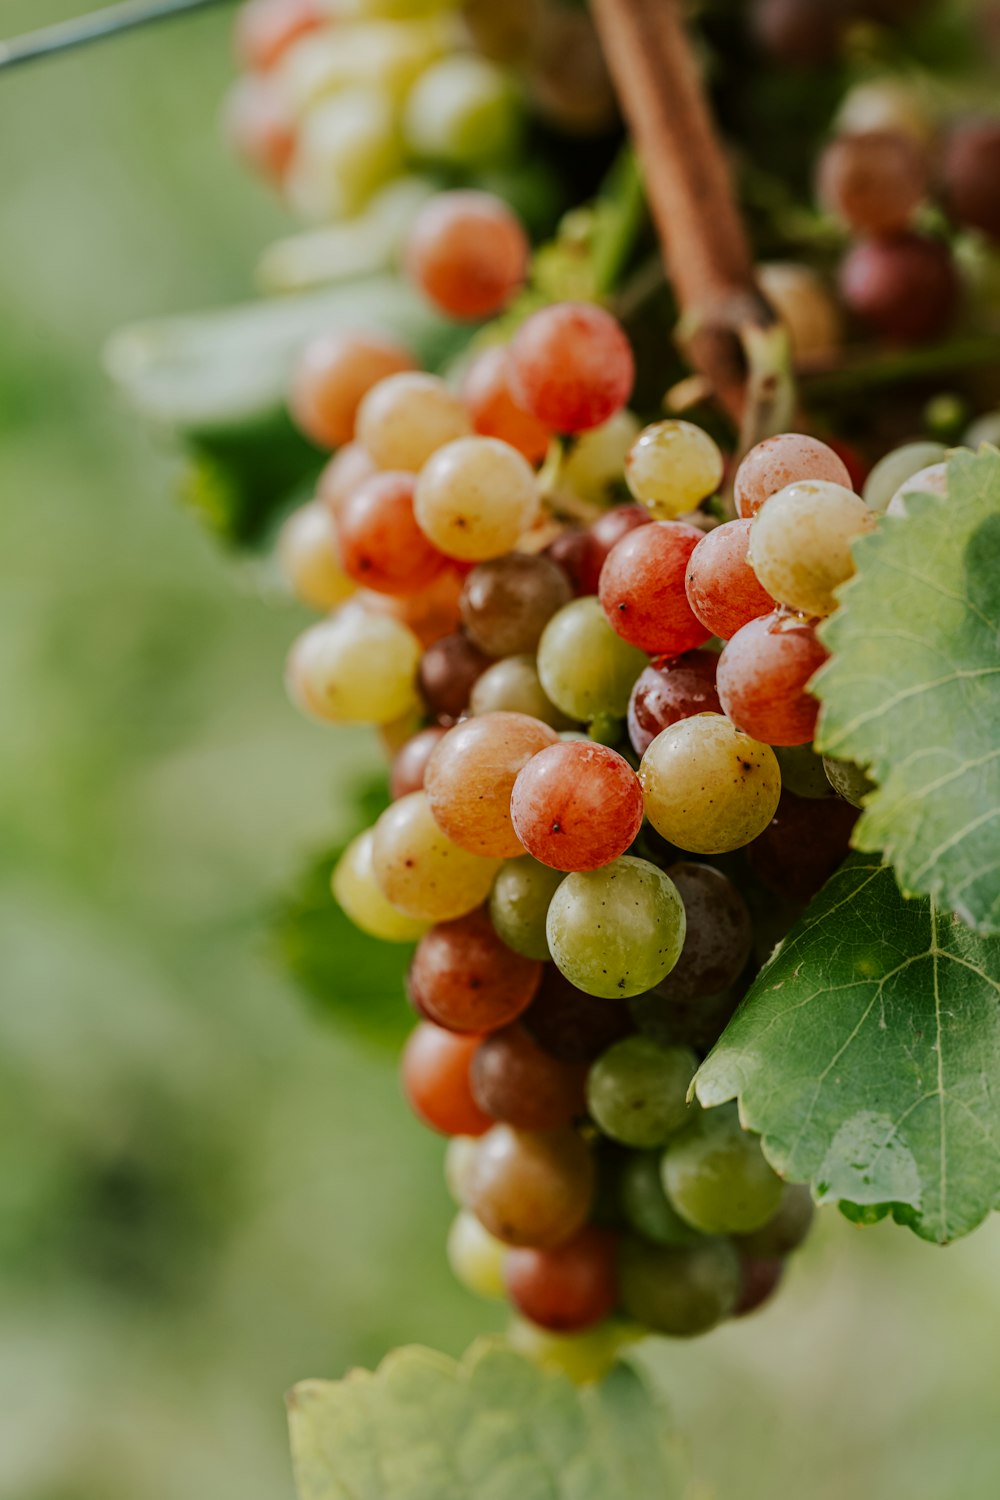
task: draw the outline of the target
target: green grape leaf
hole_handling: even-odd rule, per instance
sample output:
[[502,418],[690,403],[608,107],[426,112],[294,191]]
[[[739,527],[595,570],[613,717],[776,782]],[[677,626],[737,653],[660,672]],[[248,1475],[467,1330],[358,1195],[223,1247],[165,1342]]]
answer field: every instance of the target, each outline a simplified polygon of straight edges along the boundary
[[820,632],[832,655],[814,681],[822,706],[817,746],[826,754],[869,767],[878,787],[868,798],[852,842],[863,851],[881,851],[893,864],[904,892],[933,896],[984,935],[1000,932],[1000,452],[984,447],[979,454],[959,453],[948,462],[948,499],[925,494],[907,498],[907,516],[885,518],[879,529],[855,543],[857,574],[843,590],[840,606]]
[[307,1381],[296,1386],[289,1395],[290,1433],[299,1500],[607,1500],[619,1494],[633,1500],[675,1500],[682,1493],[682,1479],[665,1413],[645,1378],[630,1364],[618,1363],[599,1384],[577,1388],[562,1374],[545,1372],[496,1339],[476,1343],[461,1363],[422,1347],[405,1347],[389,1355],[375,1373],[355,1369],[341,1382]]
[[853,855],[831,879],[766,965],[696,1078],[697,1097],[707,1107],[738,1098],[743,1123],[762,1135],[765,1154],[782,1176],[811,1184],[819,1201],[844,1200],[847,1215],[865,1223],[889,1211],[925,1238],[942,1244],[974,1229],[1000,1200],[1000,940],[975,933],[928,898],[904,899],[890,868],[869,855]]

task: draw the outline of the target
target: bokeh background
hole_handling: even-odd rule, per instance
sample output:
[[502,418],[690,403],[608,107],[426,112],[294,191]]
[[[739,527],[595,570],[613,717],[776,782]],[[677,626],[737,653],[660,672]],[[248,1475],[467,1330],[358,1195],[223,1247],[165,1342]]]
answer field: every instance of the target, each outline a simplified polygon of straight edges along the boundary
[[[414,1126],[397,1095],[392,1058],[364,1049],[313,1012],[283,976],[268,939],[269,911],[305,856],[345,831],[373,749],[368,737],[311,727],[285,704],[281,659],[299,621],[259,585],[259,571],[228,557],[173,503],[180,465],[117,404],[100,371],[102,342],[123,321],[247,296],[256,252],[285,225],[279,209],[228,160],[214,127],[229,67],[225,9],[0,77],[0,1275],[0,1500],[291,1500],[282,1393],[298,1376],[335,1375],[413,1340],[456,1352],[500,1317],[453,1285],[442,1254],[449,1210],[440,1175],[441,1145]],[[1000,1224],[943,1253],[887,1226],[859,1231],[829,1211],[774,1309],[694,1343],[648,1346],[690,1444],[705,1495],[728,1499],[993,1500],[1000,1492]],[[80,5],[0,0],[0,35],[69,14]]]

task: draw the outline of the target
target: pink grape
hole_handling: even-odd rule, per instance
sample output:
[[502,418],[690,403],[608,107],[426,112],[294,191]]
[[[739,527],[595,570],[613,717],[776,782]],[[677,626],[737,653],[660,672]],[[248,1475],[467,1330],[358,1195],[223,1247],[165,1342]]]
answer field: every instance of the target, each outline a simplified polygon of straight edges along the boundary
[[479,1037],[457,1035],[424,1021],[417,1025],[406,1042],[401,1063],[401,1083],[407,1102],[420,1119],[433,1130],[446,1135],[481,1136],[490,1128],[493,1122],[476,1104],[471,1088],[470,1067],[479,1042]]
[[230,148],[254,171],[264,177],[280,181],[291,159],[295,146],[295,127],[279,91],[271,78],[254,73],[238,79],[227,92],[223,110],[222,129]]
[[740,518],[721,525],[702,537],[689,558],[685,579],[687,597],[694,615],[714,635],[727,640],[752,619],[774,610],[775,601],[759,582],[747,558],[752,519]]
[[478,434],[495,437],[511,445],[533,464],[539,464],[546,455],[551,439],[550,429],[528,412],[522,411],[515,403],[510,393],[508,352],[506,346],[496,345],[487,348],[477,355],[467,369],[461,388],[461,395],[470,413],[474,429]]
[[406,740],[393,759],[390,777],[390,796],[394,800],[423,789],[427,762],[440,740],[447,731],[444,726],[431,726],[420,731]]
[[579,592],[583,594],[597,594],[601,570],[612,549],[628,534],[641,526],[652,524],[653,518],[647,508],[638,504],[617,505],[598,518],[584,535],[578,571],[579,577]]
[[634,771],[620,754],[606,746],[585,741],[564,741],[540,751],[519,771],[511,797],[511,813],[514,829],[525,848],[538,860],[553,868],[566,871],[591,870],[610,863],[625,852],[638,834],[643,818],[642,792]]
[[233,35],[234,51],[241,66],[251,72],[262,72],[271,68],[295,40],[326,23],[323,8],[313,0],[245,0],[238,10]]
[[734,495],[741,517],[752,517],[770,496],[791,483],[800,480],[827,480],[851,489],[851,476],[842,459],[826,444],[811,436],[797,433],[786,433],[765,440],[750,450],[737,469],[734,482]]
[[360,403],[371,388],[390,375],[414,369],[413,356],[405,347],[381,334],[336,331],[317,336],[303,350],[293,375],[289,406],[293,420],[306,436],[322,447],[332,448],[350,442],[354,436],[355,420]]
[[814,626],[803,618],[777,611],[750,621],[726,645],[719,662],[717,684],[722,708],[735,726],[753,738],[768,745],[797,745],[813,740],[820,704],[807,690],[808,683],[829,655],[816,636]]
[[641,673],[633,688],[628,709],[628,733],[634,749],[640,757],[659,733],[674,723],[697,714],[722,712],[716,689],[717,656],[710,651],[696,650],[677,657],[654,662]]
[[634,362],[630,342],[618,321],[598,306],[587,303],[563,302],[541,309],[526,320],[510,344],[510,389],[515,402],[555,432],[575,433],[601,425],[627,404],[634,382]]
[[556,732],[548,725],[521,713],[495,712],[463,720],[446,735],[432,753],[425,774],[425,787],[434,819],[450,840],[469,852],[498,859],[522,854],[524,850],[511,822],[511,792],[520,769],[540,750],[558,743]]
[[951,250],[944,242],[910,232],[887,238],[864,240],[855,245],[840,266],[839,281],[841,296],[848,310],[892,344],[904,346],[929,342],[945,333],[953,320],[959,301],[960,285]]
[[609,554],[600,573],[599,598],[608,621],[623,639],[652,655],[678,655],[704,643],[712,634],[692,612],[683,584],[689,558],[704,534],[697,528],[677,521],[665,521],[638,528],[619,541]]
[[349,442],[341,447],[328,461],[321,472],[317,484],[317,496],[331,513],[336,521],[341,506],[351,494],[379,470],[367,452],[360,444]]
[[410,228],[404,248],[404,268],[408,277],[438,309],[457,319],[476,320],[498,315],[524,282],[530,251],[529,242],[520,221],[503,200],[490,193],[468,190],[437,193],[420,208]]
[[337,541],[342,566],[349,576],[368,588],[393,595],[411,595],[427,588],[444,569],[448,561],[426,537],[414,518],[415,475],[401,471],[385,471],[374,475],[350,495],[340,506],[337,527]]

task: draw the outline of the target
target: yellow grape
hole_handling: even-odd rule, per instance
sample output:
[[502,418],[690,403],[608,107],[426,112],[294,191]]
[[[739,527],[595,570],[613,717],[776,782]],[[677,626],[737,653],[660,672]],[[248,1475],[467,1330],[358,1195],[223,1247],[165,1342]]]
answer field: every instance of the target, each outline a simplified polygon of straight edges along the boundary
[[420,790],[396,801],[382,814],[374,828],[373,861],[374,877],[390,903],[411,916],[439,923],[467,914],[486,900],[500,863],[462,850],[441,831],[433,816],[426,793]]
[[594,501],[606,501],[610,488],[622,481],[626,457],[641,430],[639,420],[628,408],[622,408],[603,424],[580,433],[569,447],[559,472],[560,483],[582,498]]
[[463,561],[480,561],[499,557],[510,551],[539,514],[540,498],[535,472],[520,451],[499,439],[478,435],[459,438],[438,449],[427,461],[417,481],[414,508],[418,525],[441,552]]
[[287,689],[299,708],[313,716],[331,723],[386,724],[403,716],[417,701],[416,677],[421,655],[420,642],[409,628],[389,616],[372,613],[350,603],[337,614],[304,632],[293,645],[287,668]]
[[298,133],[293,157],[285,181],[285,190],[294,210],[310,222],[323,223],[352,215],[360,211],[374,192],[402,169],[402,161],[392,105],[388,97],[375,89],[353,88],[318,103],[304,119]]
[[354,593],[355,583],[342,571],[337,552],[336,529],[332,514],[321,501],[315,500],[296,509],[283,524],[278,539],[278,559],[288,586],[300,601],[319,611],[330,611]]
[[403,24],[374,20],[367,23],[337,26],[312,32],[288,48],[277,67],[277,81],[287,105],[297,114],[303,114],[322,100],[345,89],[367,86],[381,90],[399,104],[419,75],[444,51],[448,44],[447,28],[436,22],[419,21]]
[[488,1232],[471,1211],[463,1210],[453,1220],[448,1236],[446,1250],[448,1262],[457,1280],[470,1291],[483,1298],[502,1298],[504,1294],[503,1265],[507,1247]]
[[579,1333],[562,1334],[549,1331],[521,1318],[514,1318],[509,1326],[508,1339],[512,1347],[544,1369],[563,1374],[576,1384],[587,1384],[602,1379],[614,1364],[623,1348],[645,1336],[647,1330],[637,1325],[617,1320],[610,1320]]
[[777,601],[802,614],[815,617],[830,615],[836,606],[835,590],[855,572],[850,543],[855,537],[874,528],[875,518],[862,499],[851,491],[827,480],[794,482],[770,497],[753,518],[747,558],[763,587]]
[[356,439],[380,468],[415,472],[420,470],[437,449],[469,433],[472,425],[466,408],[439,377],[421,372],[402,372],[382,380],[365,395],[358,410],[356,422]]
[[748,843],[766,829],[777,809],[781,788],[780,767],[772,749],[741,732],[721,714],[701,714],[678,722],[660,733],[647,748],[639,769],[646,815],[656,831],[675,846],[689,852],[709,854],[725,853]]
[[723,476],[723,457],[716,443],[703,429],[687,421],[671,419],[652,424],[641,432],[626,457],[625,475],[630,491],[657,519],[672,520],[692,510],[717,490]]
[[331,886],[334,897],[349,919],[359,928],[371,936],[387,942],[416,942],[427,929],[427,923],[406,915],[388,901],[375,880],[372,857],[373,830],[369,829],[358,835],[346,848],[333,871]]
[[473,1168],[477,1144],[476,1137],[457,1135],[449,1139],[445,1150],[444,1171],[446,1185],[453,1202],[460,1208],[466,1208],[469,1203]]

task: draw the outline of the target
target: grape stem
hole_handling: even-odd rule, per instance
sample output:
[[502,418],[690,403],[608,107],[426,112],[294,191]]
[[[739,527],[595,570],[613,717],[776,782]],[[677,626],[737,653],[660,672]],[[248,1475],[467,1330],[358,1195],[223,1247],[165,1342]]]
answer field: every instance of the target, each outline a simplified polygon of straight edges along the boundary
[[118,4],[5,40],[0,40],[0,69],[8,68],[83,46],[156,21],[172,18],[223,3],[230,0],[125,0]]
[[592,0],[592,8],[622,110],[630,127],[667,270],[681,310],[676,336],[693,366],[708,379],[717,401],[739,426],[741,449],[791,425],[795,410],[795,392],[787,334],[757,286],[747,237],[677,0]]

